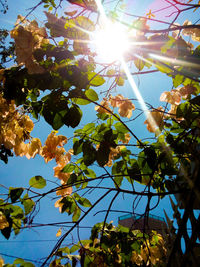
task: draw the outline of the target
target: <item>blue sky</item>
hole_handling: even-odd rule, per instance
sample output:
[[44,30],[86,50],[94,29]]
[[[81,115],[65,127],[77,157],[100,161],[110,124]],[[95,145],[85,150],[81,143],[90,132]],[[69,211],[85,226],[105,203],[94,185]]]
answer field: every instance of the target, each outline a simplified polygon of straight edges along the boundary
[[[58,239],[55,234],[60,227],[48,227],[27,229],[23,231],[17,236],[12,235],[9,241],[6,241],[1,235],[0,240],[0,253],[6,254],[29,259],[38,260],[47,256]],[[23,186],[28,187],[28,182],[31,177],[37,175],[41,175],[46,179],[52,181],[57,181],[53,175],[53,168],[57,164],[54,162],[49,162],[47,165],[41,157],[37,156],[35,159],[28,160],[25,158],[10,158],[7,166],[1,161],[1,183],[7,187],[18,187]],[[148,75],[143,75],[139,77],[135,77],[136,84],[138,85],[139,90],[145,101],[151,103],[155,108],[163,104],[158,100],[163,91],[171,90],[172,86],[172,82],[165,74],[157,73]],[[54,200],[48,198],[41,201],[40,210],[33,223],[45,223],[71,221],[67,214],[60,214],[58,209],[54,208]],[[29,1],[19,0],[17,1],[8,1],[9,9],[6,15],[1,14],[0,23],[0,27],[12,29],[18,13],[24,15],[27,13],[27,8],[34,6],[38,1]],[[148,12],[151,7],[152,11],[159,8],[159,4],[165,1],[133,1],[129,0],[129,4],[130,8],[134,7],[134,13],[144,15],[144,9]],[[154,135],[148,133],[144,124],[145,117],[141,116],[139,120],[130,124],[129,125],[136,135],[141,138],[152,137]],[[41,138],[44,144],[46,137],[51,131],[51,127],[46,124],[41,117],[39,122],[35,124],[35,127],[32,136]],[[113,209],[124,210],[131,211],[131,206],[132,200],[129,196],[125,196],[125,200],[120,196],[113,205]],[[172,218],[172,213],[168,197],[161,201],[159,206],[153,212],[153,214],[164,217],[163,208],[166,210],[170,218]],[[100,213],[94,217],[94,212],[81,223],[82,226],[91,226],[96,222],[100,222],[104,220],[105,213]],[[84,117],[79,127],[80,128],[84,125],[86,121],[92,121],[95,117],[92,115],[95,114],[94,107],[92,104],[84,109]],[[116,92],[121,93],[126,97],[131,98],[136,98],[128,82]],[[63,127],[58,133],[66,135],[69,139],[73,134],[73,131],[67,127]],[[35,17],[41,21],[44,17],[39,7],[29,19],[34,19]],[[73,231],[72,233],[63,244],[70,244],[72,240],[77,241],[77,232]],[[89,235],[89,229],[84,228],[80,230],[80,239],[87,239]],[[108,217],[108,221],[113,220],[116,226],[118,217],[123,214],[110,213]],[[105,209],[105,205],[112,199],[110,194],[101,205],[100,204],[94,211]],[[142,200],[137,211],[138,213],[142,212],[146,202]],[[99,195],[98,190],[96,193],[90,196],[93,203]],[[108,85],[106,83],[103,88],[96,88],[98,92],[106,90]],[[12,262],[13,258],[3,256],[6,262]],[[44,190],[52,188],[55,185],[50,182]],[[184,21],[186,17],[180,16],[180,24]],[[155,199],[151,205],[155,204],[157,200]],[[0,192],[5,193],[0,187]],[[166,18],[169,22],[172,18]],[[161,17],[167,15],[163,14]],[[54,199],[55,193],[52,197]],[[52,240],[47,242],[46,240]]]

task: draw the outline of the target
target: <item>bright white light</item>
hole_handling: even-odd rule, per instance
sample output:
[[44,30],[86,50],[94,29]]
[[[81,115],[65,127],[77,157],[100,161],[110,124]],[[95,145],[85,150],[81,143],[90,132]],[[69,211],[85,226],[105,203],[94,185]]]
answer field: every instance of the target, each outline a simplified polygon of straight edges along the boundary
[[112,62],[117,60],[121,60],[121,59],[125,52],[129,50],[130,44],[128,38],[128,32],[124,29],[122,25],[118,23],[114,23],[110,22],[107,20],[104,26],[98,31],[94,34],[94,41],[96,48],[97,53],[101,58],[107,62]]

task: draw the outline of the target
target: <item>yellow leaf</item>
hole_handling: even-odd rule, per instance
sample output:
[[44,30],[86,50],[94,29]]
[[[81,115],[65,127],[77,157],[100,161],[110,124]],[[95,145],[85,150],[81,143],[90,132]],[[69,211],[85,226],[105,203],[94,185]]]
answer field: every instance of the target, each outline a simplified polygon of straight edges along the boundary
[[144,68],[145,64],[145,62],[143,60],[139,59],[135,59],[134,62],[135,65],[138,70],[140,71]]
[[121,77],[117,77],[115,80],[117,85],[122,86],[124,85],[124,79]]
[[5,215],[1,212],[0,213],[0,229],[3,230],[5,228],[9,227],[9,224],[7,220]]
[[61,235],[62,233],[61,229],[59,229],[56,235],[56,237],[62,236]]
[[4,265],[4,261],[1,257],[0,259],[0,267],[3,267]]
[[114,75],[115,75],[116,71],[113,69],[111,69],[107,71],[107,75],[111,76]]

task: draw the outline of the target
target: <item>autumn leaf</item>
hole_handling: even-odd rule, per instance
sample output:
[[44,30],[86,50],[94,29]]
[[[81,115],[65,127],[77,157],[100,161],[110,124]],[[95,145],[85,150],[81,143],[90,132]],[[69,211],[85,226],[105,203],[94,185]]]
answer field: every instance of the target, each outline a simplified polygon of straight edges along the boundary
[[62,233],[61,227],[57,232],[56,235],[56,237],[60,237]]

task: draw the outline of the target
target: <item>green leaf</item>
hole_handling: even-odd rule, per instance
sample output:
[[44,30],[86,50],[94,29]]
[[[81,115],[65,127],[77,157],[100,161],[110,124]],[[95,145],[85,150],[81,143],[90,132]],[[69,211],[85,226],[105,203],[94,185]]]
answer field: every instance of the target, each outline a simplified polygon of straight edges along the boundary
[[66,173],[70,173],[74,171],[75,167],[75,165],[71,163],[67,164],[62,170],[62,172]]
[[67,182],[67,185],[71,185],[71,186],[75,184],[77,181],[77,175],[74,173],[73,172],[70,176],[70,177]]
[[189,118],[191,111],[191,106],[189,102],[184,102],[186,103],[181,103],[177,108],[176,114],[177,118],[182,118],[180,117]]
[[83,139],[78,140],[76,137],[76,140],[73,145],[74,156],[75,155],[77,155],[82,152],[83,140]]
[[[54,259],[50,264],[49,267],[52,267],[61,266],[61,260],[59,257],[58,259]],[[71,267],[71,264],[67,265],[65,263],[65,267]],[[57,256],[57,253],[56,254]]]
[[89,123],[85,125],[82,130],[84,130],[82,131],[88,134],[92,133],[94,131],[95,127],[95,123]]
[[121,232],[128,233],[130,232],[130,228],[126,227],[123,226],[119,224],[118,227]]
[[125,169],[123,168],[126,167],[124,161],[118,161],[114,163],[112,167],[112,173],[113,175],[123,173],[121,172]]
[[34,102],[32,101],[30,104],[32,108],[31,111],[31,113],[35,119],[38,119],[38,115],[40,112],[42,108],[42,101]]
[[72,218],[73,222],[75,222],[80,218],[81,212],[80,208],[77,206],[76,207],[76,208],[73,214]]
[[58,252],[67,253],[65,254],[70,254],[70,249],[68,247],[65,247],[58,249]]
[[102,142],[101,141],[100,146],[97,152],[97,161],[99,165],[99,166],[103,167],[108,161],[109,157],[110,149],[107,143],[106,142]]
[[70,254],[75,252],[76,251],[80,249],[80,245],[74,244],[76,245],[73,245],[70,249]]
[[73,129],[74,128],[80,123],[82,116],[82,112],[80,108],[78,106],[74,105],[68,110],[68,111],[64,117],[63,120],[64,124],[68,126],[69,127],[70,125]]
[[29,262],[24,262],[23,265],[22,263],[20,267],[35,267],[35,265],[33,263]]
[[87,167],[88,166],[91,165],[96,159],[96,150],[93,146],[91,142],[84,142],[83,147],[82,145],[83,155],[83,161]]
[[145,64],[145,62],[144,61],[140,59],[136,59],[135,61],[134,59],[134,63],[137,69],[140,71],[144,68]]
[[46,185],[46,180],[41,176],[36,176],[32,177],[29,181],[29,184],[30,186],[35,188],[40,189],[44,188]]
[[54,93],[56,92],[52,92],[49,94],[42,98],[43,104],[42,114],[47,122],[55,129],[53,130],[58,130],[59,128],[63,126],[64,123],[63,120],[68,110],[69,110],[68,105],[68,100],[65,96],[58,94]]
[[24,218],[24,214],[23,209],[19,206],[16,205],[11,207],[12,211],[10,214],[12,218],[17,219],[23,219]]
[[163,64],[157,61],[156,62],[155,67],[161,72],[166,73],[167,73],[167,74],[172,72],[172,70],[170,68]]
[[52,126],[54,130],[58,130],[59,129],[64,125],[63,120],[63,119],[67,112],[65,109],[64,111],[63,111],[56,113],[53,119],[53,121]]
[[96,101],[100,98],[98,98],[98,94],[92,89],[89,89],[85,91],[85,94],[88,99],[92,101]]
[[97,117],[102,120],[105,120],[109,118],[110,116],[110,114],[102,113],[97,113]]
[[123,179],[123,176],[122,175],[118,175],[114,177],[115,185],[116,187],[120,187],[122,183]]
[[74,193],[74,197],[79,204],[85,207],[91,207],[92,205],[88,199],[80,196],[76,193]]
[[[140,253],[141,247],[141,246],[140,242],[137,241],[131,244],[131,246],[132,250],[138,252],[136,253]],[[140,240],[139,238],[138,240]]]
[[119,122],[114,125],[114,126],[119,133],[124,133],[124,134],[129,132],[129,130],[120,122]]
[[173,84],[175,88],[179,86],[181,83],[182,85],[183,79],[184,81],[184,76],[179,74],[177,74],[173,80]]
[[88,177],[92,178],[96,178],[96,173],[92,170],[88,168],[87,167],[84,171],[83,169],[84,174]]
[[18,200],[22,194],[24,190],[23,188],[14,188],[10,187],[9,190],[9,197],[11,198],[11,202],[13,203],[17,202],[15,201]]
[[15,235],[19,234],[21,227],[21,219],[13,219],[13,227]]
[[86,105],[91,103],[91,102],[85,99],[81,98],[72,98],[72,100],[75,104],[80,105]]
[[64,203],[64,205],[62,207],[62,214],[64,211],[67,212],[70,216],[75,210],[77,205],[76,204],[74,200],[71,196],[67,196],[65,197],[64,197],[60,203]]
[[115,81],[118,86],[123,86],[124,84],[124,79],[122,77],[119,77],[115,78]]
[[148,147],[144,149],[145,157],[146,155],[146,160],[150,168],[153,169],[155,167],[157,158],[157,155],[153,147]]
[[88,80],[90,85],[93,86],[97,86],[95,87],[103,85],[105,83],[105,79],[96,73],[95,72],[91,72],[89,73],[88,74]]
[[139,166],[137,162],[137,160],[133,159],[131,161],[131,166],[132,167],[128,168],[127,172],[128,170],[128,176],[129,174],[130,178],[139,182],[141,182],[142,178],[141,176],[141,172]]
[[16,264],[20,264],[24,263],[24,260],[20,258],[16,258],[18,259],[15,259],[13,263]]
[[141,151],[138,156],[138,158],[137,162],[139,167],[141,171],[145,171],[144,170],[148,172],[146,173],[148,173],[153,170],[150,170],[152,169],[148,167],[149,165],[147,163],[146,157],[144,151]]
[[84,39],[88,39],[88,32],[81,30],[84,29],[88,31],[94,31],[95,27],[94,23],[91,20],[84,16],[78,16],[75,18],[67,20],[65,26],[64,26],[66,30],[65,37],[69,38],[70,39],[79,39],[77,40]]
[[[76,20],[81,27],[81,29],[84,29],[88,31],[93,31],[95,30],[95,26],[94,22],[89,19],[88,17],[82,16],[78,16],[76,19]],[[81,2],[83,2],[82,0]]]
[[84,246],[91,244],[93,242],[90,240],[82,240],[77,243],[80,244]]
[[22,204],[24,205],[25,215],[28,215],[32,210],[35,205],[35,202],[31,199],[29,198],[28,194],[27,195],[26,193],[21,201]]

